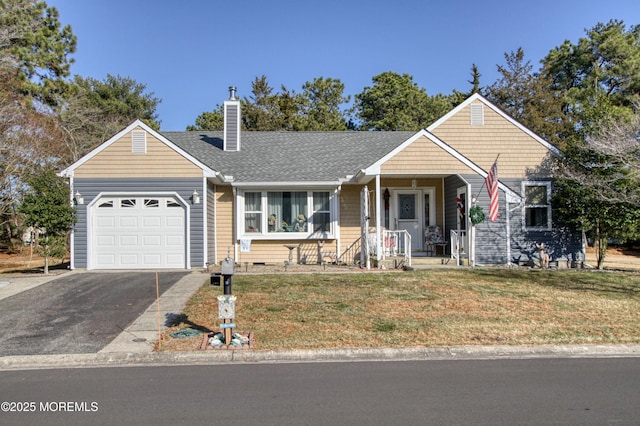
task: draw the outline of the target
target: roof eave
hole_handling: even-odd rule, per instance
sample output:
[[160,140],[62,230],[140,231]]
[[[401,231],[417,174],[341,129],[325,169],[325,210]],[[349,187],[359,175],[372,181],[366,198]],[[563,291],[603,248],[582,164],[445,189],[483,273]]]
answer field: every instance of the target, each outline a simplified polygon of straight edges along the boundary
[[259,181],[235,182],[236,181],[230,182],[233,187],[242,188],[277,188],[316,187],[336,187],[342,184],[339,180],[332,181],[298,181],[294,182],[288,181],[275,181],[263,182]]

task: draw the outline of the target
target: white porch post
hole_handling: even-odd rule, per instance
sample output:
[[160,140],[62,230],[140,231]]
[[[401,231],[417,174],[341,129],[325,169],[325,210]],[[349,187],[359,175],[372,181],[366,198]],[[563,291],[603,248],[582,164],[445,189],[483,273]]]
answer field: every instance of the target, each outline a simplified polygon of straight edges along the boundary
[[381,191],[380,178],[380,174],[376,174],[375,181],[375,208],[376,216],[376,250],[378,262],[378,267],[381,268],[381,255],[382,251],[381,238],[381,220],[380,216],[381,206],[381,196],[380,198]]
[[368,234],[369,218],[368,187],[366,184],[361,191],[361,261],[361,265],[365,264],[368,271],[370,268],[370,252]]

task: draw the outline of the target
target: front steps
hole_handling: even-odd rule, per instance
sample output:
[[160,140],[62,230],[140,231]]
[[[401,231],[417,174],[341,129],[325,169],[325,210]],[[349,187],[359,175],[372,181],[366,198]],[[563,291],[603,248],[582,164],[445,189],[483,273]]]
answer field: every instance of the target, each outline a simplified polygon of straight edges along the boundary
[[[456,260],[451,258],[450,256],[417,256],[413,255],[411,261],[411,269],[427,269],[447,267],[457,267]],[[405,263],[404,257],[387,257],[382,263],[382,269],[397,269],[410,266]],[[468,266],[468,259],[461,259],[461,266]]]

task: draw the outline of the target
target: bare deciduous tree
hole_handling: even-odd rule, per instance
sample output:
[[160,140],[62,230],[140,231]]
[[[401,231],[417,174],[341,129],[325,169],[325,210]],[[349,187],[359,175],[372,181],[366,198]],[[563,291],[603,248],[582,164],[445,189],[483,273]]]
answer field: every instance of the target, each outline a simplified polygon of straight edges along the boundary
[[590,188],[597,199],[601,201],[614,204],[624,203],[640,208],[640,116],[638,112],[640,108],[640,101],[635,106],[635,113],[629,118],[610,121],[600,125],[598,132],[586,140],[585,146],[580,148],[578,158],[562,162],[558,170],[559,176],[573,180],[579,184]]

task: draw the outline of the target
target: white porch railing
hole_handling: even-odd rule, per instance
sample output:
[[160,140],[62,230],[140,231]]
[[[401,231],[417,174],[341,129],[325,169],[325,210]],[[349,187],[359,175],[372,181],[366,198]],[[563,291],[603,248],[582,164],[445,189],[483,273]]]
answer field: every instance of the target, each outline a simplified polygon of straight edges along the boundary
[[467,234],[467,230],[454,230],[450,230],[451,250],[451,259],[456,259],[457,265],[459,266],[461,262],[460,258],[469,258],[469,251]]
[[384,230],[381,232],[382,260],[384,260],[388,257],[404,257],[408,266],[411,266],[411,248],[412,244],[411,240],[411,236],[407,230]]

